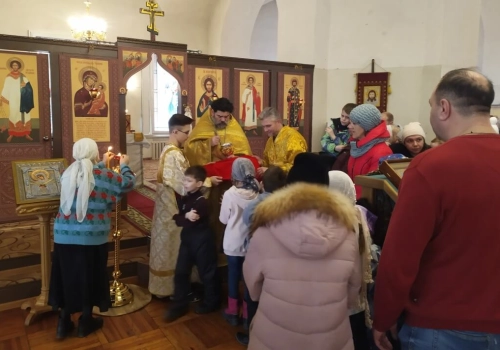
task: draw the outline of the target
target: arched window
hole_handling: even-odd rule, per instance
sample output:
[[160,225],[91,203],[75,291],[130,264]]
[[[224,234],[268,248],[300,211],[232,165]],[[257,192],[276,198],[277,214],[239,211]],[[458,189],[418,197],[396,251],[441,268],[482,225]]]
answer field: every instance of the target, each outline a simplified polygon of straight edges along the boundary
[[168,132],[168,123],[171,116],[181,111],[181,91],[178,80],[161,66],[158,62],[156,54],[152,54],[151,63],[129,78],[127,82],[126,113],[131,115],[131,130],[140,131],[146,135],[161,136],[167,136]]
[[172,75],[159,65],[157,61],[157,57],[154,53],[153,55],[151,64],[153,77],[153,110],[151,124],[151,128],[152,134],[166,134],[169,132],[168,127],[168,123],[170,118],[173,114],[178,113],[180,102],[179,83]]

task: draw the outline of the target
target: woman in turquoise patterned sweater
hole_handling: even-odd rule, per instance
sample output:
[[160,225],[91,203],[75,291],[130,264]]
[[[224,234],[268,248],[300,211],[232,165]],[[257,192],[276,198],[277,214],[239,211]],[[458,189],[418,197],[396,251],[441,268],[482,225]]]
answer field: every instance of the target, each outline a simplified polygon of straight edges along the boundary
[[58,339],[63,339],[73,330],[74,324],[71,320],[71,313],[82,312],[78,326],[78,337],[84,337],[103,326],[102,318],[92,318],[92,307],[98,306],[101,312],[106,312],[111,305],[109,286],[109,277],[107,273],[108,245],[108,238],[111,228],[111,214],[115,203],[125,193],[133,189],[135,182],[135,176],[128,166],[128,156],[122,155],[120,161],[120,175],[104,167],[112,153],[104,153],[103,161],[99,162],[98,146],[92,139],[84,138],[76,142],[73,147],[73,156],[75,160],[61,176],[61,205],[54,222],[54,247],[49,297],[49,303],[55,310],[60,309],[60,314],[56,335]]

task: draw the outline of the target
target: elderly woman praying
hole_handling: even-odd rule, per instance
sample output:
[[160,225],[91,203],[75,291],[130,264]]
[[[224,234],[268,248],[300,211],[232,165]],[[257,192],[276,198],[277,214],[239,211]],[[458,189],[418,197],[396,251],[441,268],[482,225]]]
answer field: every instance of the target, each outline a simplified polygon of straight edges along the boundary
[[60,209],[54,221],[54,245],[49,296],[49,303],[55,310],[61,309],[56,334],[57,339],[63,339],[73,330],[74,324],[71,319],[71,313],[82,312],[78,325],[78,337],[85,337],[103,326],[103,318],[92,318],[92,310],[95,305],[104,313],[111,305],[109,285],[109,277],[107,273],[108,245],[108,237],[111,227],[111,215],[113,207],[123,194],[133,189],[135,182],[135,175],[128,166],[129,158],[125,155],[120,156],[120,175],[105,167],[107,160],[114,155],[108,152],[104,154],[103,161],[99,162],[98,146],[93,139],[84,138],[77,141],[73,147],[73,157],[75,161],[66,169],[61,178]]

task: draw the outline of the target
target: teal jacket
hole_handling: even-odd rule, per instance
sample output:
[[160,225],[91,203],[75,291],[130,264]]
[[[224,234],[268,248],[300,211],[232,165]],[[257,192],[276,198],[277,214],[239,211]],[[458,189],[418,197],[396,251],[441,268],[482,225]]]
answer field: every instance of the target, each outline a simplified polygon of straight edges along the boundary
[[86,217],[81,223],[77,221],[76,214],[76,195],[71,210],[71,215],[65,216],[60,208],[54,222],[54,243],[61,244],[92,245],[100,245],[108,242],[108,238],[111,228],[111,221],[112,211],[116,202],[120,200],[123,195],[134,188],[135,180],[135,176],[128,166],[120,166],[121,175],[105,168],[103,161],[101,162],[93,167],[93,171],[95,182],[95,186],[90,195]]

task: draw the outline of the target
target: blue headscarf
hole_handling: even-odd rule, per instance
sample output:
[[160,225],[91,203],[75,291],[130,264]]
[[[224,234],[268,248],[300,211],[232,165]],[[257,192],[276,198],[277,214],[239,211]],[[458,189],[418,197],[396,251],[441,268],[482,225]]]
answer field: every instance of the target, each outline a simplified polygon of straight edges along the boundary
[[253,190],[257,193],[259,192],[259,184],[255,177],[255,168],[252,162],[245,158],[237,158],[233,163],[231,176],[234,181],[238,181],[243,183],[243,186],[241,188]]

